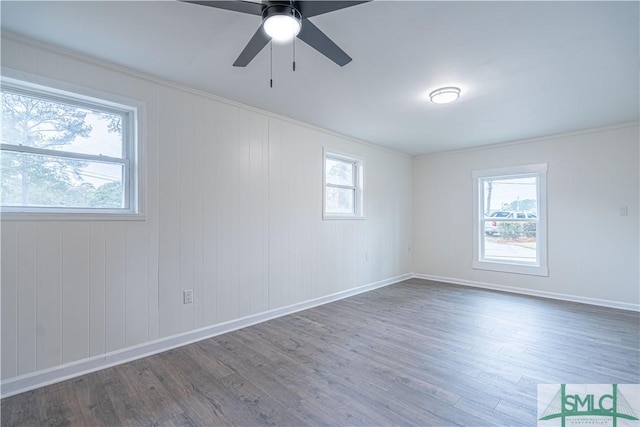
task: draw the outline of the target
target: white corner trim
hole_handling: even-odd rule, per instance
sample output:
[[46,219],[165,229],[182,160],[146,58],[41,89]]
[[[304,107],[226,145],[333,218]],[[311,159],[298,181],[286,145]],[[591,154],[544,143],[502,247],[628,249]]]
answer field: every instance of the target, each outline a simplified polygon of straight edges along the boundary
[[436,276],[425,274],[418,274],[414,273],[413,278],[423,279],[428,280],[459,285],[500,291],[520,294],[551,299],[599,306],[630,311],[640,312],[640,304],[627,303],[616,301],[585,297],[573,295],[542,291],[525,288],[513,287],[501,285],[455,278]]
[[306,301],[213,325],[115,351],[23,375],[2,381],[0,385],[0,398],[4,398],[24,392],[114,366],[196,342],[283,316],[342,299],[379,288],[390,285],[412,278],[412,272],[368,284]]
[[634,120],[593,128],[581,129],[581,130],[565,132],[509,141],[492,143],[486,145],[450,150],[427,154],[413,156],[414,159],[419,159],[437,157],[477,151],[491,150],[505,147],[550,141],[550,140],[563,139],[578,136],[588,135],[596,133],[611,131],[640,126],[640,121]]

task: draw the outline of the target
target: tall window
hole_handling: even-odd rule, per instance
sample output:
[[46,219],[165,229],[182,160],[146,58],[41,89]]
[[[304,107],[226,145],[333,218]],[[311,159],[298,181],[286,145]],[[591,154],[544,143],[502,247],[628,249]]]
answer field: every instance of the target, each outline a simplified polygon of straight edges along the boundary
[[546,237],[546,163],[517,167],[473,172],[474,190],[474,268],[516,273],[548,276]]
[[363,218],[363,164],[362,160],[347,156],[325,151],[324,160],[324,202],[323,200],[324,212],[323,217],[326,219],[359,219]]
[[115,214],[139,213],[138,192],[136,129],[136,108],[13,80],[3,79],[1,92],[2,106],[1,177],[0,176],[2,213],[29,214],[80,214],[84,213]]

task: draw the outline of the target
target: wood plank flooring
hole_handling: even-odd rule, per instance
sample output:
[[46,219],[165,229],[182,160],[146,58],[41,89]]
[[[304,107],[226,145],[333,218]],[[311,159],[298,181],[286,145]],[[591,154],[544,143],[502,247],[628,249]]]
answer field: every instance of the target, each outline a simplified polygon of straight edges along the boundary
[[102,425],[227,426],[275,425],[280,426],[329,425],[379,426],[396,425],[442,426],[515,426],[536,424],[536,396],[538,383],[640,383],[640,317],[638,313],[516,295],[414,279],[278,319],[2,400],[2,426],[45,425],[98,426]]

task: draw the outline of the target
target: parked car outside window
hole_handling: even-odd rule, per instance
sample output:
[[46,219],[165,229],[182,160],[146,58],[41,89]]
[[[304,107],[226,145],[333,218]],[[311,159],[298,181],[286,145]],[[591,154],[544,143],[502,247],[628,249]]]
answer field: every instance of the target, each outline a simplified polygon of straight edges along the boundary
[[[531,218],[533,219],[538,218],[536,214],[531,212],[515,211],[497,211],[490,214],[488,218],[506,218],[527,219]],[[499,235],[498,225],[498,221],[487,221],[485,224],[485,234],[490,235]]]

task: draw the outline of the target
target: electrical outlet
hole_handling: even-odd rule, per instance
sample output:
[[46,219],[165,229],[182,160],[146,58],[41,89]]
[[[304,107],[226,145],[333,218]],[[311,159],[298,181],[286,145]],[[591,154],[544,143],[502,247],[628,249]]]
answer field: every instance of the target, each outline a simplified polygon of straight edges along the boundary
[[626,206],[619,208],[619,215],[622,216],[628,216],[628,207]]
[[193,290],[184,290],[183,293],[183,304],[189,304],[193,303]]
[[368,261],[369,259],[369,255],[367,251],[365,254],[365,260]]

